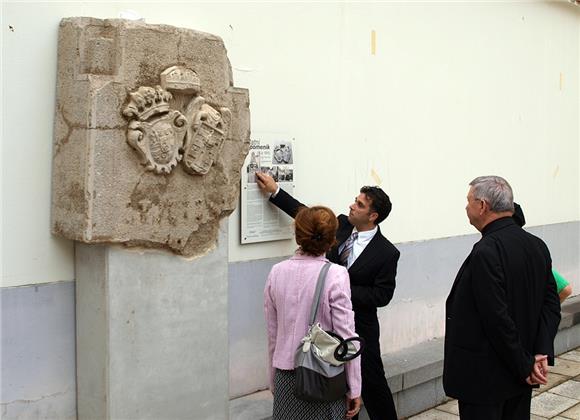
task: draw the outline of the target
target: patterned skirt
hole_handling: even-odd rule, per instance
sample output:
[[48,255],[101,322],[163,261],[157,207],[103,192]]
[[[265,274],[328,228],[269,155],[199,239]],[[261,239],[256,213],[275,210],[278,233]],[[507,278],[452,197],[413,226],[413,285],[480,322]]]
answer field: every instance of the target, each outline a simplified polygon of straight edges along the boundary
[[282,370],[276,369],[274,381],[273,420],[344,420],[346,413],[346,404],[345,397],[333,402],[309,402],[298,399],[294,396],[295,374],[294,370]]

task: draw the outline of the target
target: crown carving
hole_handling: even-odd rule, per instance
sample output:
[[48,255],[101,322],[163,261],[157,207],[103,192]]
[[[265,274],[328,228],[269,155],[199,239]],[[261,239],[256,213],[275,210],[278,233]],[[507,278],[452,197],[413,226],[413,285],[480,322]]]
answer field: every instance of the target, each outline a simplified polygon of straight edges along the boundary
[[134,118],[141,121],[145,121],[154,115],[167,112],[170,108],[170,102],[172,98],[172,94],[160,86],[156,86],[155,88],[149,87],[140,87],[137,91],[130,93],[129,98],[130,96],[129,102],[123,111],[123,115],[128,118]]
[[161,81],[161,85],[164,89],[178,91],[190,94],[197,94],[201,91],[200,84],[200,80],[196,72],[188,68],[181,66],[172,66],[163,71],[160,76]]

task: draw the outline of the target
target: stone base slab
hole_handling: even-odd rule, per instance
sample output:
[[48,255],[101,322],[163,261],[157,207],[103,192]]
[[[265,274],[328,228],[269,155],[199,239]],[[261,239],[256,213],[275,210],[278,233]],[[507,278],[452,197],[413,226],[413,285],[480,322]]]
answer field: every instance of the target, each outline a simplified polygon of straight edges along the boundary
[[77,369],[77,402],[79,419],[193,419],[227,419],[228,403],[228,389],[227,250],[226,231],[222,228],[216,250],[203,257],[191,260],[156,251],[138,252],[125,249],[119,246],[76,244]]

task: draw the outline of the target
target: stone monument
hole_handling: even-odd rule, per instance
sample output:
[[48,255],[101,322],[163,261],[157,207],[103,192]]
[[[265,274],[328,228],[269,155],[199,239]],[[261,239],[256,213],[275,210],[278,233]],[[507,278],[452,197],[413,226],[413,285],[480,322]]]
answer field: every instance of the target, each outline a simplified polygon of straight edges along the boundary
[[233,87],[231,69],[222,40],[215,36],[191,30],[124,20],[101,20],[89,18],[63,19],[60,27],[53,177],[52,229],[54,234],[85,243],[116,243],[166,249],[185,256],[200,255],[215,245],[219,221],[232,212],[238,199],[240,170],[249,147],[249,98],[247,90]]
[[79,419],[227,418],[228,396],[227,302],[227,224],[223,220],[234,210],[239,195],[241,167],[249,148],[249,91],[233,87],[231,69],[222,40],[217,36],[188,29],[116,19],[68,18],[61,20],[59,35],[57,92],[53,156],[52,233],[77,241],[75,248],[77,308],[77,402]]

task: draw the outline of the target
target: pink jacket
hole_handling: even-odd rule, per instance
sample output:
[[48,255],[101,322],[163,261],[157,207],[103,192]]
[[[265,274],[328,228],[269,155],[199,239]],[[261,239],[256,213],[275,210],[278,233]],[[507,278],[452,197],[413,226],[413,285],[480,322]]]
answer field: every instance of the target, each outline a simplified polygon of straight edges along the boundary
[[[323,265],[329,261],[323,256],[315,257],[297,254],[289,259],[275,265],[268,276],[264,292],[264,305],[268,336],[270,372],[270,388],[273,392],[273,377],[275,368],[286,370],[294,370],[294,356],[296,349],[307,332],[312,301],[319,273]],[[354,313],[352,309],[350,286],[348,273],[346,268],[333,263],[328,272],[316,320],[326,330],[331,330],[345,338],[356,336],[354,325]],[[347,396],[351,398],[359,397],[361,392],[360,356],[345,364],[348,385],[350,389]]]

